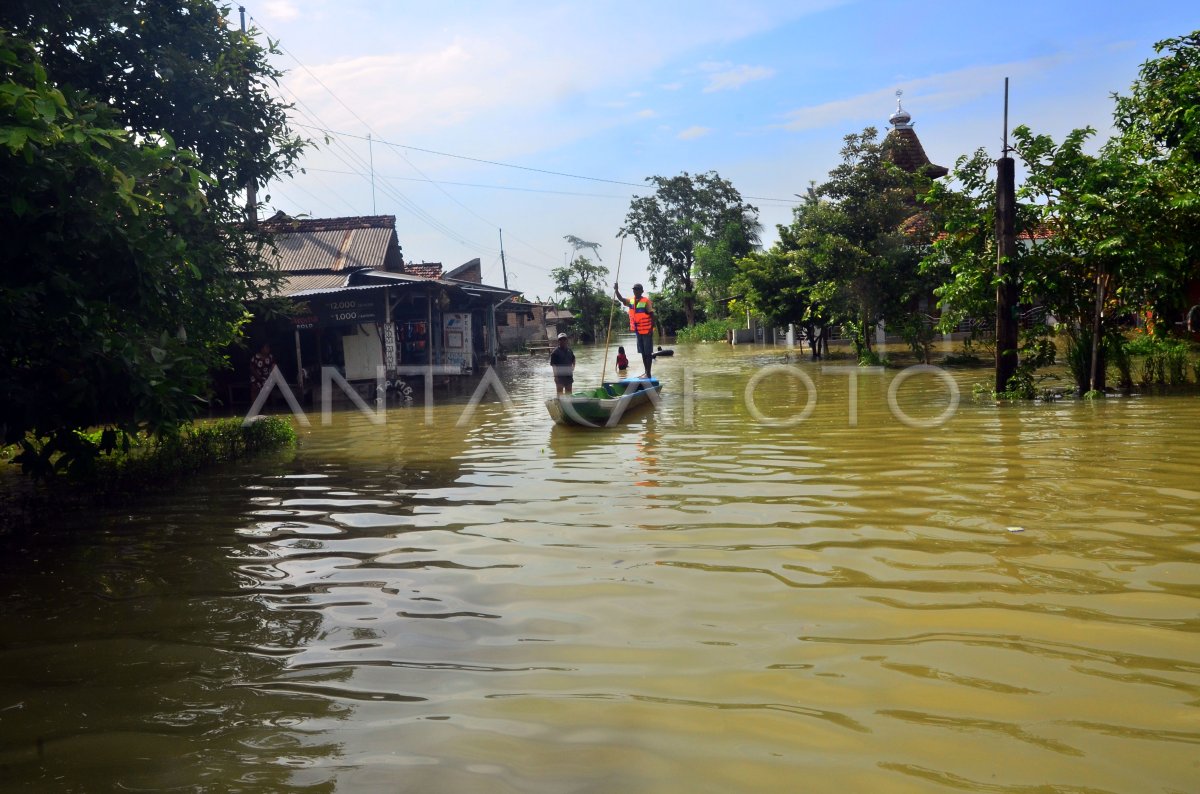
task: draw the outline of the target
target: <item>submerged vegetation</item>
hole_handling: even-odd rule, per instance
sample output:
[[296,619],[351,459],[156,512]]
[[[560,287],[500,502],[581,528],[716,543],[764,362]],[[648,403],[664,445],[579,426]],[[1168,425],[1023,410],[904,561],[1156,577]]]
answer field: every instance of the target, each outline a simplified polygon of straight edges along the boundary
[[[1175,338],[1157,337],[1142,331],[1130,334],[1112,333],[1104,338],[1098,352],[1105,362],[1108,388],[1127,395],[1139,390],[1200,387],[1200,344]],[[1006,391],[997,392],[990,385],[978,384],[975,389],[976,395],[1005,400],[1053,399],[1061,396],[1068,387],[1054,384],[1060,377],[1047,369],[1056,364],[1063,365],[1073,393],[1086,398],[1102,397],[1105,392],[1088,388],[1092,351],[1090,329],[1070,334],[1064,331],[1056,334],[1047,329],[1033,336],[1027,335],[1021,346],[1021,362]],[[988,366],[992,362],[974,354],[969,344],[962,354],[948,354],[942,365],[959,365]]]
[[[102,487],[121,482],[150,483],[197,471],[217,463],[229,462],[294,445],[298,437],[289,419],[273,416],[258,416],[248,423],[239,417],[197,422],[170,436],[159,436],[143,433],[133,435],[113,434],[112,430],[98,430],[76,433],[81,442],[111,449],[110,454],[91,458],[57,455],[52,451],[46,453],[63,479],[78,483],[88,483]],[[12,446],[0,450],[0,457],[16,460],[18,447]]]
[[741,327],[741,322],[731,318],[720,318],[702,321],[690,327],[681,328],[676,331],[675,337],[677,342],[685,343],[690,342],[722,342],[726,341],[728,333],[733,330]]
[[[98,446],[113,445],[112,453],[97,457],[50,457],[52,464],[61,462],[60,475],[41,482],[37,489],[19,496],[18,512],[34,512],[66,503],[84,504],[126,497],[165,486],[182,477],[211,467],[293,447],[298,437],[289,418],[260,415],[248,423],[240,418],[228,418],[194,423],[171,435],[152,435],[143,433],[115,438],[104,438],[111,430],[99,430],[78,434],[81,442]],[[10,519],[15,505],[9,504],[0,510],[0,519]],[[0,457],[8,457],[16,447],[0,450]]]

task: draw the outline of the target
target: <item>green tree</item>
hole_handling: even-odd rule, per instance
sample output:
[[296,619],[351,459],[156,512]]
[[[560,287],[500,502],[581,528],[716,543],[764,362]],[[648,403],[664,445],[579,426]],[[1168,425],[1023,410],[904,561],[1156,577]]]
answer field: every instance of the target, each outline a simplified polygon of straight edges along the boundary
[[[1160,41],[1156,51],[1167,54],[1144,63],[1128,97],[1116,97],[1115,123],[1119,134],[1089,154],[1094,129],[1075,129],[1058,142],[1022,126],[1014,130],[1015,149],[1027,175],[1018,190],[1017,234],[1022,243],[1013,264],[1023,304],[1042,306],[1057,319],[1068,338],[1071,366],[1079,392],[1104,386],[1105,354],[1121,341],[1120,322],[1133,313],[1149,310],[1166,317],[1179,311],[1185,283],[1195,275],[1200,246],[1200,165],[1200,35]],[[992,163],[981,150],[959,161],[954,175],[959,187],[934,186],[927,198],[941,233],[923,264],[927,272],[948,271],[945,283],[938,290],[947,330],[967,315],[990,319],[995,309],[994,183],[990,175]],[[1029,348],[1031,357],[1046,360],[1037,344]]]
[[[759,227],[756,208],[744,202],[740,194],[729,181],[711,171],[693,176],[686,172],[671,178],[656,176],[646,179],[657,187],[653,195],[633,198],[620,234],[632,234],[640,249],[650,254],[650,272],[653,277],[661,276],[666,291],[678,291],[682,294],[684,312],[689,326],[695,324],[696,310],[697,247],[710,246],[710,252],[705,257],[716,284],[725,278],[717,261],[729,261],[741,254],[738,246],[755,246],[758,241]],[[726,243],[725,252],[717,253],[714,249],[719,249],[723,238]]]
[[872,327],[882,319],[902,331],[914,347],[918,347],[924,324],[904,322],[916,313],[920,301],[932,287],[918,269],[922,243],[919,226],[908,223],[917,215],[916,196],[928,188],[929,179],[903,171],[890,160],[889,139],[879,140],[877,129],[868,126],[861,133],[847,135],[841,153],[843,162],[830,172],[829,180],[817,188],[816,194],[830,202],[831,208],[813,214],[813,227],[807,235],[827,238],[814,241],[820,265],[815,295],[828,306],[830,315],[851,329],[856,350],[862,355],[870,352]]
[[738,273],[737,260],[756,252],[759,242],[760,225],[754,216],[728,221],[715,240],[698,244],[695,249],[696,292],[701,301],[704,314],[709,317],[723,317],[727,316],[733,281]]
[[33,44],[53,82],[85,94],[115,110],[118,125],[140,136],[170,135],[175,145],[196,155],[200,169],[218,183],[206,191],[210,202],[224,212],[231,202],[236,212],[241,205],[241,191],[252,178],[260,186],[292,168],[305,144],[289,130],[287,110],[271,92],[282,73],[269,62],[276,47],[261,45],[252,30],[248,36],[230,26],[230,7],[210,0],[54,0],[7,0],[0,8],[0,25]]
[[1108,156],[1123,164],[1124,191],[1121,197],[1120,242],[1150,254],[1138,288],[1154,299],[1152,307],[1161,318],[1179,314],[1184,283],[1200,274],[1200,155],[1200,29],[1185,36],[1162,40],[1154,46],[1159,56],[1142,64],[1128,96],[1115,95],[1114,122],[1119,134],[1106,146]]
[[558,293],[565,296],[564,304],[574,315],[573,323],[577,333],[584,341],[595,341],[607,328],[614,301],[609,297],[605,288],[609,272],[606,267],[592,263],[587,257],[578,256],[567,265],[550,271]]
[[[1091,336],[1098,276],[1107,271],[1106,281],[1121,267],[1113,256],[1120,253],[1098,246],[1112,222],[1112,207],[1103,208],[1112,197],[1114,160],[1084,151],[1094,131],[1090,129],[1073,130],[1060,144],[1021,125],[1013,131],[1014,147],[1027,176],[1018,189],[1014,229],[1019,242],[1008,269],[1017,282],[1022,306],[1039,306],[1062,322],[1074,350]],[[995,314],[996,276],[995,199],[994,164],[982,150],[958,160],[953,175],[959,187],[935,186],[926,197],[941,232],[922,264],[925,273],[943,275],[944,283],[936,290],[942,306],[941,325],[947,332],[969,316],[990,327]],[[1022,341],[1021,360],[1053,361],[1037,329]],[[1029,385],[1029,373],[1023,370],[1020,377]]]
[[738,289],[746,293],[753,309],[776,321],[798,322],[808,326],[833,322],[850,329],[857,354],[870,360],[871,329],[882,318],[912,337],[914,347],[927,330],[925,322],[906,323],[933,286],[929,278],[918,271],[922,238],[908,223],[917,212],[915,197],[928,181],[903,171],[890,162],[887,141],[879,141],[877,131],[871,127],[845,137],[841,164],[795,210],[792,224],[778,227],[779,240],[769,253],[741,258]]
[[776,245],[765,251],[753,252],[737,261],[738,270],[731,287],[755,314],[763,318],[771,325],[797,324],[810,325],[815,317],[811,295],[812,284],[806,277],[807,272],[799,252]]
[[[86,469],[98,452],[115,447],[121,436],[141,430],[169,434],[194,417],[208,388],[210,370],[225,364],[221,350],[236,339],[248,302],[266,296],[279,275],[261,265],[262,238],[241,230],[240,183],[249,175],[264,179],[290,169],[302,145],[287,134],[285,109],[260,90],[266,52],[245,35],[229,31],[211,3],[164,4],[120,2],[34,4],[5,4],[0,19],[20,30],[0,34],[0,225],[6,241],[0,301],[0,407],[5,443],[21,443],[20,462],[33,473]],[[195,91],[179,91],[164,63],[175,64],[180,83],[195,87],[207,80],[218,105],[206,104]],[[143,60],[157,65],[149,71],[132,50],[114,54],[122,37],[148,48]],[[180,61],[201,40],[228,45]],[[76,431],[93,426],[106,427],[99,445]],[[71,81],[46,68],[43,55],[50,55]],[[262,145],[271,155],[256,159]]]

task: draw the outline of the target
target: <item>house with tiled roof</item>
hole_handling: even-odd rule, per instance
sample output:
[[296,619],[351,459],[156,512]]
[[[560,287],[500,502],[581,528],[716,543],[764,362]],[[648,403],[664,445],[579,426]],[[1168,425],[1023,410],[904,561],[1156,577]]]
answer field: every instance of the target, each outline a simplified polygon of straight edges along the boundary
[[[381,368],[388,381],[405,375],[419,379],[436,372],[440,378],[479,371],[496,357],[500,347],[495,325],[496,307],[517,293],[502,288],[445,278],[440,263],[405,263],[393,215],[331,218],[292,218],[280,212],[259,225],[271,237],[273,245],[264,251],[264,258],[282,273],[279,295],[290,300],[295,308],[291,316],[256,318],[249,329],[253,351],[266,342],[287,383],[302,394],[321,382],[323,368],[330,367],[352,384],[360,383],[362,393],[372,396]],[[416,368],[426,368],[426,376],[413,375]]]

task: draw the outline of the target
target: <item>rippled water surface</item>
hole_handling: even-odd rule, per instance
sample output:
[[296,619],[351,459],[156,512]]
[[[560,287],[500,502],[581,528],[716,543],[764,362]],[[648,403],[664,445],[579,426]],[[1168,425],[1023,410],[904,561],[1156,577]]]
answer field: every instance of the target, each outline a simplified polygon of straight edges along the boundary
[[[797,360],[799,371],[778,369],[745,387],[766,366],[789,364],[783,352],[685,345],[656,369],[667,385],[662,404],[605,431],[553,427],[541,403],[553,391],[545,363],[511,359],[500,372],[512,405],[490,399],[471,414],[463,397],[434,406],[390,409],[382,426],[350,412],[302,430],[297,452],[214,473],[126,508],[60,516],[36,532],[0,540],[0,790],[448,792],[802,791],[1187,792],[1200,790],[1200,406],[1196,395],[1000,407],[970,400],[970,386],[987,371],[950,372],[963,397],[954,409],[946,380],[923,372],[895,385],[896,370],[850,374]],[[596,380],[601,354],[583,350],[577,381]]]

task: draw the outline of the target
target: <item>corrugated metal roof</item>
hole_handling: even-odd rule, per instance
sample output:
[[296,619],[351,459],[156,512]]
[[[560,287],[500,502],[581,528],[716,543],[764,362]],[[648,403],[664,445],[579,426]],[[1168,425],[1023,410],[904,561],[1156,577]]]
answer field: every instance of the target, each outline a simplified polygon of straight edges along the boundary
[[317,231],[281,232],[274,234],[275,250],[266,250],[266,257],[282,270],[289,272],[316,270],[339,272],[368,268],[384,268],[395,233],[393,229],[377,228],[359,228]]
[[390,271],[376,270],[375,269],[356,272],[354,275],[355,281],[368,280],[373,278],[391,282],[396,282],[410,284],[424,284],[433,283],[432,279],[406,273],[398,273]]
[[445,284],[451,284],[469,293],[494,295],[498,296],[503,295],[509,296],[520,295],[519,291],[509,290],[504,288],[481,284],[476,282],[447,278],[441,278],[438,283]]
[[328,288],[315,288],[293,293],[288,297],[307,297],[322,294],[330,294],[354,291],[385,289],[384,285],[364,285],[360,286],[347,286]]
[[286,275],[282,281],[279,294],[283,296],[294,296],[300,293],[309,292],[313,290],[325,290],[345,287],[349,274],[341,273],[336,274],[316,274]]

